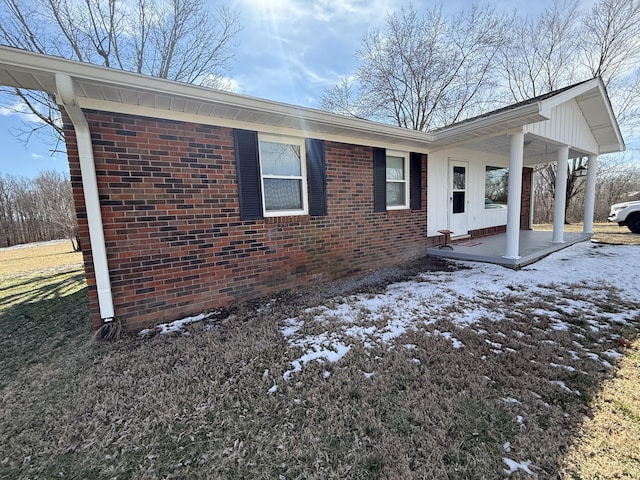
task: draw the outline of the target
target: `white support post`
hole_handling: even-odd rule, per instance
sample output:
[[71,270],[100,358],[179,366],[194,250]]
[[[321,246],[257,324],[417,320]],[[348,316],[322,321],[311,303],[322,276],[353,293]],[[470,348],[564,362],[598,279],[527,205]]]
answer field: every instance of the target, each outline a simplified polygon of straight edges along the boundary
[[524,132],[511,133],[510,150],[508,196],[507,219],[506,246],[506,253],[502,258],[515,260],[520,258],[519,251],[520,227],[521,196],[522,194],[522,180],[524,145]]
[[593,224],[595,200],[596,172],[597,174],[598,159],[598,155],[588,156],[586,184],[584,206],[583,233],[593,234]]
[[565,218],[566,194],[568,171],[568,162],[569,146],[563,146],[558,150],[557,155],[556,181],[555,188],[554,207],[553,230],[552,243],[564,243],[564,226]]

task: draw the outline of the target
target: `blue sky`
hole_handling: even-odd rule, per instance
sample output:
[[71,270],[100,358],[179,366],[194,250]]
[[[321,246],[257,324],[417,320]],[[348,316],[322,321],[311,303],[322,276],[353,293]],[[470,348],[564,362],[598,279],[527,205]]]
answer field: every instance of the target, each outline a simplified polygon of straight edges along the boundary
[[[340,77],[354,73],[357,66],[355,54],[367,29],[382,25],[386,14],[410,3],[406,0],[226,0],[221,2],[208,0],[212,8],[222,3],[239,12],[243,30],[238,37],[235,59],[231,64],[229,74],[238,93],[309,107],[317,107],[324,89],[336,83]],[[27,145],[15,138],[14,133],[25,126],[23,122],[30,119],[25,115],[14,113],[5,107],[12,101],[0,96],[0,174],[32,177],[42,170],[69,171],[64,153],[51,154],[52,145],[39,136],[33,136]],[[492,2],[499,10],[536,13],[551,1],[533,2],[526,0],[502,0]],[[471,4],[469,0],[449,0],[444,7],[445,12],[455,13]],[[418,9],[424,2],[414,1]]]

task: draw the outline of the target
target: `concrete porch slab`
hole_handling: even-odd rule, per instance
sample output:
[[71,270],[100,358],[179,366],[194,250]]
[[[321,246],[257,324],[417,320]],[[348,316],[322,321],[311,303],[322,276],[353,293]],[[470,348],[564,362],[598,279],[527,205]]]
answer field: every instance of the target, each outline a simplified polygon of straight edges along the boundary
[[506,233],[451,243],[452,249],[441,249],[436,246],[427,249],[428,255],[460,260],[484,262],[496,264],[515,269],[534,263],[550,254],[579,242],[590,240],[593,234],[564,232],[564,243],[558,244],[552,242],[552,231],[521,230],[520,235],[520,259],[506,259],[502,257],[506,252]]

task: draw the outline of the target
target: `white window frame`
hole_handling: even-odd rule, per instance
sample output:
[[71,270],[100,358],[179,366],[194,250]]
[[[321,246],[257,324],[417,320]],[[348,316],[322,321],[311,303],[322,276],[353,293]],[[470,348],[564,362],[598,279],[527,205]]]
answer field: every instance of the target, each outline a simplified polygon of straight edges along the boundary
[[[405,152],[386,150],[386,157],[402,157],[404,161],[404,180],[388,180],[386,177],[386,167],[385,170],[385,203],[386,201],[386,184],[390,182],[393,183],[404,183],[404,195],[405,203],[402,205],[391,206],[387,205],[386,210],[400,210],[409,209],[410,201],[409,197],[410,191],[410,182],[409,153]],[[385,165],[386,163],[386,158],[385,159]]]
[[[307,215],[308,211],[307,177],[306,166],[306,160],[305,141],[301,138],[258,133],[258,152],[260,171],[261,191],[263,211],[264,217],[271,217]],[[263,174],[261,151],[260,144],[262,141],[276,143],[289,144],[299,146],[300,150],[301,171],[301,175],[297,176],[269,175]],[[264,178],[299,180],[301,181],[302,209],[269,211],[266,207],[264,182]]]

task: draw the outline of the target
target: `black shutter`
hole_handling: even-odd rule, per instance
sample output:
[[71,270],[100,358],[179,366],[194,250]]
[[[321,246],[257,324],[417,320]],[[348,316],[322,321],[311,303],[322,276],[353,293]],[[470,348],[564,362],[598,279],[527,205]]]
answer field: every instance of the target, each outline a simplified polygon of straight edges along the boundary
[[309,214],[312,216],[327,216],[326,177],[325,154],[324,141],[316,139],[306,139],[305,143],[307,167],[308,192],[309,200]]
[[422,210],[422,154],[412,152],[410,155],[410,206],[411,210]]
[[386,212],[386,150],[381,148],[373,148],[373,163],[374,185],[374,212]]
[[258,137],[257,132],[253,131],[235,129],[234,132],[234,140],[238,181],[240,212],[240,220],[255,220],[263,218],[262,206],[258,148]]

